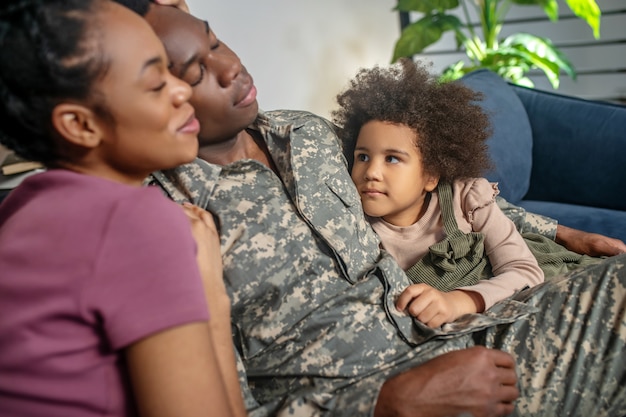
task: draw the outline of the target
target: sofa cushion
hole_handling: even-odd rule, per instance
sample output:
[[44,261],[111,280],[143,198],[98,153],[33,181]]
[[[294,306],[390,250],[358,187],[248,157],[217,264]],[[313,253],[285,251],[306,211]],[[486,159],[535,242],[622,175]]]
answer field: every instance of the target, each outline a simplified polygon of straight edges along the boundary
[[529,212],[540,214],[557,220],[560,224],[577,229],[600,234],[620,239],[626,243],[626,211],[615,210],[570,204],[531,200],[524,200],[518,203]]
[[512,86],[526,109],[533,136],[533,150],[531,184],[525,199],[550,201],[626,210],[626,193],[623,188],[626,183],[626,170],[623,165],[626,160],[626,107],[605,102],[587,100],[534,89]]
[[489,116],[491,121],[493,131],[488,141],[490,155],[496,168],[485,175],[491,181],[499,183],[500,194],[511,203],[517,203],[525,196],[529,188],[532,162],[532,136],[530,124],[524,107],[514,90],[500,76],[488,70],[482,69],[470,73],[459,79],[463,84],[483,94],[483,98],[479,103]]

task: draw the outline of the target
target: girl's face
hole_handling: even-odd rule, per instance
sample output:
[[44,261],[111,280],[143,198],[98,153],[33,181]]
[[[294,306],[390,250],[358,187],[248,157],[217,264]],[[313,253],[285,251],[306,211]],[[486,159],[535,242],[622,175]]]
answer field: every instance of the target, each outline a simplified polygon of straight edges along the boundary
[[387,222],[397,226],[408,226],[416,222],[423,214],[424,197],[437,186],[438,177],[427,174],[424,170],[420,151],[414,143],[415,134],[408,126],[373,120],[363,125],[358,136],[354,156],[354,164],[351,175],[360,195],[365,213],[372,217],[381,217]]
[[96,83],[96,89],[104,98],[104,103],[112,120],[100,120],[104,132],[99,152],[103,168],[115,179],[125,182],[144,178],[152,171],[170,168],[192,161],[196,157],[198,149],[197,135],[200,126],[188,101],[191,95],[191,89],[187,84],[171,75],[168,69],[168,61],[162,44],[145,20],[123,6],[111,2],[102,15],[100,44],[111,65],[102,80]]

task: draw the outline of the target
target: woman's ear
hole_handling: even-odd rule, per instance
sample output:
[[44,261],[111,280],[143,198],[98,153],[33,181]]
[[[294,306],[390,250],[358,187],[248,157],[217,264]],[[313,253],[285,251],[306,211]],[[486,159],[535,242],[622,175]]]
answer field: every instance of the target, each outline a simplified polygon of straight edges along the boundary
[[53,109],[52,116],[52,124],[60,136],[65,140],[74,145],[85,148],[94,148],[99,145],[102,137],[102,131],[98,123],[95,114],[88,108],[79,104],[63,103],[58,105]]

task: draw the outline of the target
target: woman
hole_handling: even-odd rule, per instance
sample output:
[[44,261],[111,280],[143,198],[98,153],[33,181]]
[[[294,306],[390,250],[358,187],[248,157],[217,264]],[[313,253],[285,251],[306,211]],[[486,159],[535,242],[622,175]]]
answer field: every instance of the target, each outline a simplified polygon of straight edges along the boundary
[[198,123],[188,102],[191,92],[189,86],[170,75],[163,45],[143,19],[122,6],[106,0],[5,1],[0,8],[0,142],[24,157],[43,162],[48,169],[25,180],[0,206],[0,416],[185,416],[242,414],[243,404],[229,404],[221,375],[232,363],[219,363],[204,293],[212,291],[211,323],[228,320],[229,304],[221,280],[221,264],[217,231],[210,215],[194,206],[181,209],[154,189],[140,187],[148,173],[191,161],[197,154]]

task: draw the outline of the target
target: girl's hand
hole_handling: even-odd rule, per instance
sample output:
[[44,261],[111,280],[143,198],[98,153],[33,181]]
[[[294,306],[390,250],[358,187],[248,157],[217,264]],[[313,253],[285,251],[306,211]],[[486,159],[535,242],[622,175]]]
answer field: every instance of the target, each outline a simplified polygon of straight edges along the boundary
[[477,307],[472,296],[468,292],[460,291],[442,292],[426,284],[413,284],[408,287],[401,293],[396,302],[396,308],[400,311],[405,311],[412,316],[416,318],[429,327],[436,328],[445,323],[452,322],[462,315],[477,312]]
[[187,5],[185,0],[154,0],[155,3],[162,5],[171,6],[176,7],[188,13],[190,12],[188,5]]

